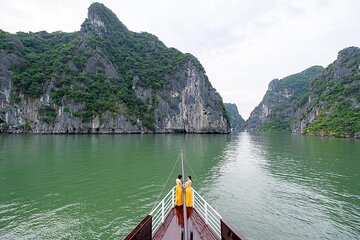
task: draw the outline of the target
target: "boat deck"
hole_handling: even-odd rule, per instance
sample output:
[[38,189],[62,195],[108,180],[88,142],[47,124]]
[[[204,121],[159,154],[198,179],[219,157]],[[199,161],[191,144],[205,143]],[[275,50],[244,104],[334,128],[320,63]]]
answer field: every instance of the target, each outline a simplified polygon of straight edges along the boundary
[[[155,240],[180,239],[181,239],[182,233],[184,226],[184,220],[183,207],[174,207],[166,217],[164,222],[155,233],[152,239]],[[187,215],[188,229],[189,233],[193,235],[193,240],[202,240],[200,239],[209,240],[218,240],[219,238],[212,232],[203,219],[195,209],[191,208],[187,208]]]

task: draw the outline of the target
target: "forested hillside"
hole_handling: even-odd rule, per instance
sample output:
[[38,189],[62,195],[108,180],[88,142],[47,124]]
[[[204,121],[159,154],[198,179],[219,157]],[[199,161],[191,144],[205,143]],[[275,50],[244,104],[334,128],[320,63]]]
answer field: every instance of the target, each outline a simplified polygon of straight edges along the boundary
[[280,80],[273,80],[269,85],[269,87],[262,101],[253,111],[246,124],[247,130],[280,131],[290,131],[313,135],[360,138],[360,49],[356,47],[349,47],[339,52],[337,59],[325,69],[321,67],[312,67],[298,74],[292,75]]
[[[229,131],[229,124],[225,109],[220,96],[211,85],[202,66],[194,56],[182,53],[176,49],[167,47],[154,35],[147,33],[137,33],[130,31],[121,23],[113,12],[100,3],[94,3],[89,8],[88,17],[81,26],[81,31],[72,33],[58,32],[50,33],[44,32],[11,34],[0,30],[0,43],[1,111],[0,120],[2,132],[57,132],[61,133],[72,132],[218,132],[224,133]],[[193,116],[188,113],[195,110],[199,110]]]

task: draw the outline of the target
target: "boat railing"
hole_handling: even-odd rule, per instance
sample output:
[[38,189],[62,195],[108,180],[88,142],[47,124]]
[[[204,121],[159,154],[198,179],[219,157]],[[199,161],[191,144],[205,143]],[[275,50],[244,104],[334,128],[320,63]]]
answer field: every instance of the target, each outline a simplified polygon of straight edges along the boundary
[[205,220],[205,222],[216,235],[220,238],[221,238],[221,224],[220,226],[221,215],[212,207],[211,207],[209,203],[202,198],[200,194],[194,189],[193,190],[193,206],[204,220]]
[[[205,201],[203,197],[193,188],[193,206],[202,218],[203,218],[205,222],[216,235],[221,239],[221,223],[220,225],[221,215],[212,207],[211,207],[209,203]],[[153,210],[150,214],[152,217],[152,236],[164,222],[166,217],[170,211],[174,208],[175,200],[175,187],[173,187],[158,204]]]
[[174,206],[175,202],[175,187],[173,187],[152,211],[150,214],[152,217],[152,235],[153,235],[165,220],[166,217],[171,210]]

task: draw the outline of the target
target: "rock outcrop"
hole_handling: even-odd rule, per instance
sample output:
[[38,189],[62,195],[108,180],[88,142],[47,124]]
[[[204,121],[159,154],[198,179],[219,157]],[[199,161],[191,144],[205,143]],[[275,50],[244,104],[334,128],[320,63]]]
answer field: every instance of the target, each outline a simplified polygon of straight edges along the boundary
[[354,47],[349,47],[339,52],[337,59],[324,70],[323,74],[310,83],[309,91],[296,112],[291,127],[292,131],[324,136],[349,137],[353,137],[358,138],[360,133],[360,48]]
[[199,133],[230,133],[230,124],[221,97],[212,86],[198,60],[190,54],[184,54],[173,48],[168,48],[155,36],[148,33],[137,33],[129,31],[108,8],[98,2],[89,7],[88,17],[83,23],[79,32],[69,33],[58,32],[52,33],[43,32],[10,34],[0,30],[0,132],[17,133],[162,133],[176,132]]
[[317,77],[322,73],[323,69],[321,66],[313,66],[301,72],[284,78],[280,80],[276,79],[271,81],[267,91],[261,102],[252,112],[249,118],[246,122],[246,129],[250,131],[257,131],[261,130],[268,131],[291,131],[291,122],[298,107],[303,97],[309,90],[309,84],[311,80]]
[[224,103],[225,107],[230,119],[231,129],[232,132],[239,132],[244,130],[245,128],[245,121],[239,113],[237,108],[236,104],[230,103]]
[[281,80],[274,80],[269,84],[269,88],[262,101],[253,111],[246,123],[247,130],[260,130],[289,131],[307,134],[326,136],[345,137],[350,137],[359,138],[360,134],[360,49],[357,47],[349,47],[339,52],[337,59],[325,69],[318,67],[312,67],[300,73],[288,77]]
[[155,118],[158,119],[155,126],[156,132],[201,132],[214,133],[218,132],[225,133],[229,130],[229,125],[226,113],[220,96],[211,85],[204,73],[198,69],[197,64],[195,59],[190,59],[176,72],[166,77],[166,81],[170,83],[160,93],[156,98],[159,103],[155,113]]

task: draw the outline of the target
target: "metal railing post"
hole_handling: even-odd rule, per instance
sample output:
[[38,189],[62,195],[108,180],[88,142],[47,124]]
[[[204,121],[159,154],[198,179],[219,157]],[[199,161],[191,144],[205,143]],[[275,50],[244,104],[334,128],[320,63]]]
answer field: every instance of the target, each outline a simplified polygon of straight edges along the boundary
[[162,224],[164,222],[165,218],[164,204],[164,198],[162,201]]
[[205,221],[207,225],[208,223],[208,214],[207,205],[208,205],[206,201],[205,203]]
[[175,205],[175,186],[172,190],[172,207],[176,206]]

